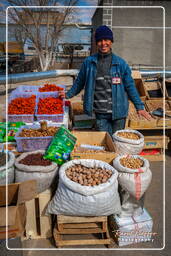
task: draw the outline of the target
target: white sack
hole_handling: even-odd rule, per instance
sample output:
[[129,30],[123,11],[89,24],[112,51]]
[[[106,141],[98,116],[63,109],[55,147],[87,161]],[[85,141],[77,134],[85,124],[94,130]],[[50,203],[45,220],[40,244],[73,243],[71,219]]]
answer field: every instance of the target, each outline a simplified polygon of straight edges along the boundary
[[21,154],[16,160],[15,163],[15,182],[22,182],[27,180],[31,180],[33,179],[37,180],[37,193],[40,193],[44,191],[50,187],[55,180],[58,171],[58,167],[56,163],[52,162],[51,165],[47,166],[32,166],[34,165],[28,166],[29,165],[20,164],[19,162],[27,156],[27,155],[36,153],[40,153],[44,154],[45,151],[43,150],[36,150],[38,151],[29,152]]
[[[47,209],[47,213],[54,214],[74,215],[79,216],[98,216],[109,215],[115,213],[120,213],[120,200],[118,192],[118,183],[117,179],[118,175],[117,171],[110,165],[102,161],[91,159],[82,159],[78,160],[73,160],[66,163],[60,167],[59,174],[59,183],[58,188],[55,195],[52,200],[49,204]],[[83,186],[71,180],[67,177],[65,172],[67,169],[76,164],[80,164],[87,167],[94,168],[96,167],[104,169],[112,170],[113,174],[109,180],[105,183],[93,187],[87,186]]]
[[7,163],[7,165],[1,166],[0,169],[0,184],[2,185],[6,184],[6,179],[8,174],[8,184],[13,183],[14,181],[14,169],[15,155],[11,152],[6,153],[8,154],[9,160]]
[[136,198],[138,200],[140,199],[148,188],[151,182],[152,177],[152,173],[149,168],[149,161],[139,156],[138,156],[135,155],[130,157],[138,158],[142,159],[144,162],[144,166],[138,169],[133,169],[127,168],[121,165],[120,160],[122,158],[127,156],[122,155],[124,156],[119,156],[114,159],[113,164],[114,168],[118,171],[118,181],[122,188],[127,191],[129,192],[129,194]]
[[133,217],[141,215],[143,213],[144,199],[144,195],[139,199],[141,200],[136,200],[135,197],[134,197],[128,193],[128,192],[121,188],[120,190],[121,208],[121,214],[120,212],[119,217]]
[[[112,136],[114,143],[116,153],[120,155],[128,154],[133,155],[139,154],[142,150],[144,146],[144,136],[139,132],[135,130],[129,130],[123,129],[125,130],[119,130],[115,132]],[[120,132],[132,132],[136,134],[141,138],[137,140],[136,140],[124,138],[117,135]]]

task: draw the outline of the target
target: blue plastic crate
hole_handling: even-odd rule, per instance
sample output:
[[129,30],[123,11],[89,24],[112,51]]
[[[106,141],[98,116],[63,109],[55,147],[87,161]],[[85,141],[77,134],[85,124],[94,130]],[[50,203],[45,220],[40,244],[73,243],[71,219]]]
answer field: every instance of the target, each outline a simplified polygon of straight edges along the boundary
[[15,94],[20,95],[20,93],[22,94],[24,93],[34,95],[32,94],[36,95],[38,92],[38,88],[39,90],[40,86],[26,85],[22,85],[18,87],[10,93],[12,94],[10,95],[14,96],[17,95]]
[[[8,121],[13,122],[21,122],[19,121],[27,123],[33,123],[34,119],[34,114],[28,114],[16,115],[16,114],[14,115],[8,114]],[[8,104],[14,99],[18,98],[19,97],[27,98],[31,96],[32,95],[34,95],[29,93],[27,94],[22,92],[22,93],[10,95],[8,102]],[[36,109],[36,104],[35,107]],[[35,108],[34,111],[35,113]]]
[[[15,139],[17,144],[17,148],[18,152],[28,152],[38,150],[46,150],[49,145],[53,137],[54,136],[36,137],[19,137],[19,135],[23,128],[25,128],[30,129],[28,128],[38,129],[40,128],[40,124],[37,124],[33,125],[27,125],[20,127],[20,128],[17,133],[16,132]],[[59,127],[57,124],[48,124],[48,126],[52,126]]]
[[36,108],[35,115],[38,121],[45,120],[53,121],[54,122],[58,122],[62,123],[64,119],[65,107],[65,103],[63,99],[63,114],[40,114],[36,113],[38,112],[38,105],[40,97],[41,99],[49,97],[53,97],[58,98],[58,93],[56,92],[46,92],[42,93],[40,91],[37,95],[36,102]]

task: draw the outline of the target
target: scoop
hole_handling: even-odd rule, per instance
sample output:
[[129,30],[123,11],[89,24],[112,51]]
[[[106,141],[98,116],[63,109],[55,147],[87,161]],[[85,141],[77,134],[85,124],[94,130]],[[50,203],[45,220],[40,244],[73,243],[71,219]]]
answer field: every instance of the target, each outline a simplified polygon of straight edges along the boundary
[[[151,114],[159,117],[164,117],[164,112],[162,108],[157,108],[157,109],[152,111]],[[171,116],[166,114],[165,113],[165,117],[171,118]]]

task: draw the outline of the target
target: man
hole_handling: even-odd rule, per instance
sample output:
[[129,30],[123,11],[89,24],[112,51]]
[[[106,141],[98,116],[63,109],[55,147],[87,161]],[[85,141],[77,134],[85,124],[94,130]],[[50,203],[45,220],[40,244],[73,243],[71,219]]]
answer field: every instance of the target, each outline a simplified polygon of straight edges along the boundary
[[[79,73],[71,89],[66,94],[67,99],[71,98],[79,93],[83,89],[85,90],[84,95],[84,112],[92,117],[93,111],[96,116],[96,129],[100,131],[106,131],[112,135],[116,131],[124,128],[126,119],[128,112],[128,97],[133,102],[139,115],[143,116],[150,121],[151,117],[144,109],[144,106],[135,87],[134,81],[131,76],[131,71],[127,63],[122,58],[112,53],[113,33],[107,26],[104,25],[97,28],[95,33],[95,37],[98,53],[86,58],[82,65]],[[66,96],[62,92],[61,96]]]

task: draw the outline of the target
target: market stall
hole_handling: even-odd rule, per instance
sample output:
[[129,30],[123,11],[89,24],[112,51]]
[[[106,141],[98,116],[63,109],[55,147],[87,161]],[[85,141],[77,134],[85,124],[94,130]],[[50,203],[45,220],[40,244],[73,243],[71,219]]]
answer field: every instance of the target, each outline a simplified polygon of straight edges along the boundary
[[[162,160],[163,152],[169,141],[168,136],[145,134],[148,130],[162,131],[164,123],[168,130],[171,126],[169,117],[164,121],[164,117],[154,117],[150,122],[139,118],[133,105],[130,103],[126,129],[118,131],[111,137],[107,132],[98,132],[94,130],[94,117],[90,119],[84,115],[81,102],[71,104],[58,96],[60,90],[65,90],[65,86],[52,84],[47,84],[40,86],[20,86],[10,94],[8,105],[8,120],[4,123],[0,123],[1,135],[1,161],[0,178],[1,184],[5,184],[8,175],[8,183],[26,184],[32,179],[36,181],[34,188],[35,194],[24,199],[23,204],[27,208],[26,223],[21,232],[15,233],[14,237],[20,235],[23,239],[48,238],[53,236],[57,247],[68,245],[105,244],[109,246],[121,246],[142,241],[151,241],[151,236],[145,237],[133,237],[127,242],[128,237],[123,235],[122,231],[133,232],[137,228],[139,232],[152,232],[153,222],[152,218],[144,206],[144,197],[151,182],[152,174],[148,160]],[[136,74],[135,82],[141,97],[145,104],[146,109],[150,113],[163,106],[160,98],[150,99],[151,95],[144,85],[146,81]],[[86,233],[102,233],[106,239],[81,240],[81,235]],[[66,234],[80,234],[80,239],[76,242],[63,242],[61,236]],[[167,115],[171,110],[170,98],[165,103]],[[8,169],[4,168],[4,159],[8,153]],[[69,119],[72,119],[72,131],[68,129]],[[55,225],[52,220],[52,216],[56,216]],[[1,187],[4,194],[5,186]],[[28,190],[33,186],[28,184]],[[163,93],[162,87],[158,87]],[[116,235],[116,230],[120,230]],[[165,144],[162,143],[165,138]]]

